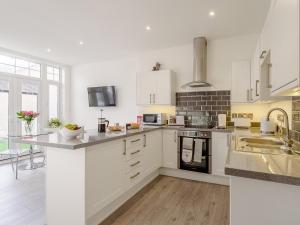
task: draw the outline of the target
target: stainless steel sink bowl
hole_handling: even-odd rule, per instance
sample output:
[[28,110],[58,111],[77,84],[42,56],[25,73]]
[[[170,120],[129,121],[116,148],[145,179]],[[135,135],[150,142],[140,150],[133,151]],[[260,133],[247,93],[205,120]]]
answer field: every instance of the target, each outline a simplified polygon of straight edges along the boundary
[[282,155],[290,154],[294,155],[295,153],[292,151],[285,151],[280,148],[284,145],[284,144],[285,143],[276,137],[238,137],[236,140],[236,146],[235,150],[241,152],[255,153],[266,154],[273,154],[277,155],[284,154]]
[[250,138],[246,137],[244,138],[240,138],[240,141],[242,141],[246,142],[250,144],[267,145],[273,145],[278,146],[278,145],[280,146],[284,144],[285,143],[281,141],[281,140],[273,138],[272,139],[268,138]]

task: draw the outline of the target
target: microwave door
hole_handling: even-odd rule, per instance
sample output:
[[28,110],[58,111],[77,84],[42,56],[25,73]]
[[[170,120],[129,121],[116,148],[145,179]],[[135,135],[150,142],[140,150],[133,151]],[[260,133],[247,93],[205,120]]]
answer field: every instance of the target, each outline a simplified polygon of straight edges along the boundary
[[143,122],[146,123],[157,123],[157,115],[153,114],[144,114],[143,118]]

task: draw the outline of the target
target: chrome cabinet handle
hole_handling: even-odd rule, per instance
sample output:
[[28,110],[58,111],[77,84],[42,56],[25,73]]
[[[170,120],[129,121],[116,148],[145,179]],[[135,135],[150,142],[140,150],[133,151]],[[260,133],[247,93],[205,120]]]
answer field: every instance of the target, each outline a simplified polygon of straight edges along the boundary
[[258,58],[263,59],[264,57],[264,55],[268,52],[265,50],[264,49],[261,53],[260,57]]
[[150,104],[152,104],[152,96],[153,95],[149,94],[150,98]]
[[126,154],[127,149],[125,148],[127,148],[126,145],[126,140],[124,138],[123,142],[124,144],[124,148],[123,155],[127,155]]
[[270,78],[271,74],[270,73],[270,69],[272,66],[272,64],[270,63],[268,63],[268,72],[267,79],[267,83],[268,87],[267,85],[268,88],[272,88],[272,86],[270,82]]
[[138,161],[134,163],[129,166],[133,167],[137,165],[140,164],[140,161]]
[[132,140],[131,143],[134,143],[140,141],[142,139],[135,139],[137,140]]
[[174,142],[177,143],[177,133],[178,132],[174,131]]
[[248,103],[250,100],[249,95],[250,97],[250,91],[251,90],[247,89],[247,99]]
[[154,93],[153,96],[153,101],[154,105],[156,101],[155,97],[156,97]]
[[136,154],[140,152],[140,150],[138,150],[134,152],[131,152],[131,156],[132,155]]
[[256,80],[256,83],[255,96],[259,97],[257,96],[259,96],[258,91],[258,86],[259,80]]
[[146,137],[147,138],[145,134],[144,135],[144,145],[142,146],[146,147],[147,143]]
[[250,101],[253,101],[253,89],[251,87],[249,97]]
[[132,179],[138,176],[139,174],[140,176],[140,172],[137,172],[136,174],[130,177],[130,179]]

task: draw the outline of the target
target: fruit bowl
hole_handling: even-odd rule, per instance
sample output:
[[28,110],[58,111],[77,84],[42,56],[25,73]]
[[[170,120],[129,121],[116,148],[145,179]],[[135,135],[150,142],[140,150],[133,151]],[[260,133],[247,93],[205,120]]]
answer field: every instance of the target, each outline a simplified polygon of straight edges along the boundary
[[70,129],[65,126],[66,127],[64,127],[60,129],[60,133],[64,138],[70,140],[68,139],[73,139],[77,137],[77,136],[83,132],[83,127],[76,127],[76,129]]

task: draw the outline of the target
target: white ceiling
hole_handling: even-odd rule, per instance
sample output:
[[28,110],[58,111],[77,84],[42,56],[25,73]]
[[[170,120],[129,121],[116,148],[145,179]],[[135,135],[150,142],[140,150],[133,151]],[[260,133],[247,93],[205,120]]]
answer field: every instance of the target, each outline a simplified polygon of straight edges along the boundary
[[[69,65],[99,60],[113,59],[119,57],[131,56],[144,51],[169,47],[189,43],[196,36],[205,36],[210,39],[241,35],[260,32],[264,22],[270,2],[269,0],[0,0],[0,47],[17,51]],[[216,15],[212,18],[208,16],[210,10],[214,10]],[[144,30],[147,25],[151,25],[152,31]],[[84,41],[84,45],[79,45],[80,40]],[[46,52],[47,47],[51,49],[50,53]]]

